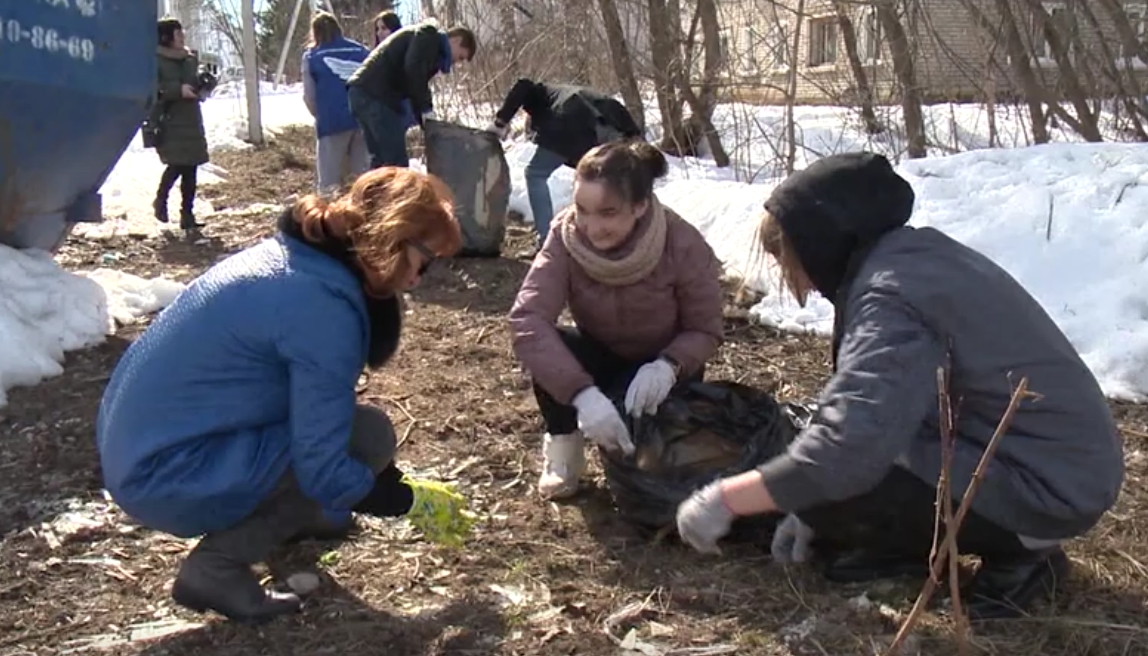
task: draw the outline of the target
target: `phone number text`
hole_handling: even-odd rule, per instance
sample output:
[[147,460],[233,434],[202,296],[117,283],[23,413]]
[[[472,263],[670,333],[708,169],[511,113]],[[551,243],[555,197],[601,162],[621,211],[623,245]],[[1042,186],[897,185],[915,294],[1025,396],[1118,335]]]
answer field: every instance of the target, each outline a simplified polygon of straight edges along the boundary
[[64,55],[85,62],[93,62],[96,54],[95,44],[91,39],[75,36],[61,34],[58,30],[39,26],[24,26],[18,20],[0,18],[0,42],[6,42],[15,45],[24,45],[51,53]]

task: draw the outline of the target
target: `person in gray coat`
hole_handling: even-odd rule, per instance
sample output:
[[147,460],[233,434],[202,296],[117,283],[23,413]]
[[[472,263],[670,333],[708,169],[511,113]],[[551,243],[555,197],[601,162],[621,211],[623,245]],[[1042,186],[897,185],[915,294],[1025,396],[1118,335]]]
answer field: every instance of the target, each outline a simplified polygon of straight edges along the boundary
[[982,565],[964,593],[970,618],[983,619],[1013,616],[1053,589],[1070,568],[1060,542],[1086,533],[1116,501],[1124,476],[1123,443],[1100,386],[1067,338],[1035,299],[999,265],[934,228],[907,226],[915,199],[911,187],[880,154],[854,153],[826,157],[786,179],[768,199],[758,235],[761,247],[778,262],[786,286],[801,304],[814,289],[834,303],[833,374],[821,394],[815,416],[786,452],[754,470],[717,481],[697,491],[678,508],[678,528],[683,540],[702,552],[713,552],[737,516],[772,512],[787,513],[774,537],[774,558],[797,562],[812,554],[827,564],[823,572],[830,580],[855,582],[908,574],[925,575],[933,538],[935,493],[942,465],[937,369],[945,366],[955,415],[955,451],[951,471],[956,507],[1022,376],[1039,398],[1024,400],[999,445],[957,537],[960,553],[980,555]]

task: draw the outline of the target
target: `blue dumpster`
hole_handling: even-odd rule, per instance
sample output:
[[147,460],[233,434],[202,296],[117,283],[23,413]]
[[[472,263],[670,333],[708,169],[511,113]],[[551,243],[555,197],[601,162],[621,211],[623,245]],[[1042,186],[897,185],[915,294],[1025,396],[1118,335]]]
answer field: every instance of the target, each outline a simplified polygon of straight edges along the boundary
[[0,0],[0,242],[17,248],[38,248],[55,253],[76,222],[98,222],[103,218],[99,190],[132,139],[147,112],[155,88],[157,3],[153,0]]

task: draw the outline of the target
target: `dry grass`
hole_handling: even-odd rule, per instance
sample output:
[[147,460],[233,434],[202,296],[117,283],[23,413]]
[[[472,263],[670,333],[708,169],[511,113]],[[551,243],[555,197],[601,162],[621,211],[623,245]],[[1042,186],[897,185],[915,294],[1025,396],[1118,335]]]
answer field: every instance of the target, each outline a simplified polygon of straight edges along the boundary
[[[65,373],[36,387],[12,390],[10,404],[0,414],[0,655],[68,653],[73,650],[117,654],[616,654],[627,631],[662,654],[715,653],[828,655],[881,653],[912,603],[918,585],[897,584],[833,587],[805,568],[774,566],[759,545],[732,545],[721,559],[698,555],[671,540],[657,544],[615,518],[599,469],[594,466],[583,493],[567,505],[542,502],[533,493],[541,428],[526,379],[512,357],[504,317],[528,261],[519,257],[453,261],[436,270],[412,297],[401,351],[391,366],[368,381],[363,396],[384,406],[408,438],[398,456],[404,468],[456,480],[484,517],[475,540],[462,552],[446,552],[422,543],[399,522],[367,520],[364,535],[346,544],[309,544],[275,559],[273,573],[316,568],[325,582],[301,615],[255,630],[173,608],[167,592],[178,561],[191,544],[133,526],[103,499],[92,436],[99,396],[114,363],[140,327],[128,327],[105,345],[69,355]],[[1148,584],[1148,510],[1143,482],[1148,413],[1140,406],[1116,405],[1115,410],[1129,437],[1129,473],[1119,505],[1089,536],[1068,546],[1076,569],[1063,597],[1030,619],[977,627],[972,640],[983,654],[1148,654],[1148,635],[1141,627]],[[821,339],[782,335],[746,322],[731,308],[728,341],[709,369],[709,378],[737,378],[800,401],[815,392],[828,373],[828,345]],[[118,261],[125,270],[149,274],[164,270],[184,279],[272,230],[273,214],[210,217],[202,243],[125,239],[108,245],[71,241],[59,259],[71,267],[94,265],[109,248],[129,255]],[[231,181],[209,191],[219,206],[277,201],[310,188],[296,164],[287,173],[275,170],[267,151],[280,153],[279,162],[310,161],[311,141],[306,131],[290,131],[265,150],[227,154]],[[922,654],[955,654],[949,623],[929,614],[913,639]],[[507,253],[526,248],[528,233],[514,226]],[[874,603],[846,603],[864,593]]]

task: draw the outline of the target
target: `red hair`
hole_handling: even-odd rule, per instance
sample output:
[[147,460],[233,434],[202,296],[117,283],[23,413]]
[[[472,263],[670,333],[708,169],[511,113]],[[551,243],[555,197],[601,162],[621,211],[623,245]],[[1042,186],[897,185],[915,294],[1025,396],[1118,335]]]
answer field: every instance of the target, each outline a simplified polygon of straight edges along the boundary
[[367,285],[367,293],[376,296],[392,296],[410,272],[411,265],[406,254],[408,245],[417,243],[440,257],[450,257],[460,249],[462,240],[460,227],[453,214],[452,195],[448,187],[437,177],[400,167],[384,167],[371,170],[357,178],[348,191],[331,201],[313,194],[299,199],[294,205],[293,216],[307,240],[318,243],[334,240],[350,242],[359,265],[374,283]]

